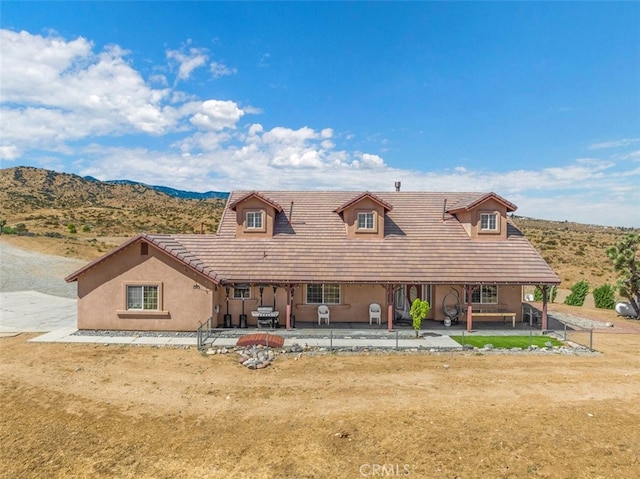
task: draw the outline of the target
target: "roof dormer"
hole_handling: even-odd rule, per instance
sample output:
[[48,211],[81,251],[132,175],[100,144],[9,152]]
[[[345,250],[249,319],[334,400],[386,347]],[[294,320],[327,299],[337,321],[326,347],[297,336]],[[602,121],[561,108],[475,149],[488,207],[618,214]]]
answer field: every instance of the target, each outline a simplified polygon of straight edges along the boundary
[[383,239],[385,234],[384,227],[386,212],[391,211],[392,207],[391,205],[370,192],[365,192],[353,198],[335,210],[335,212],[341,215],[346,226],[347,238],[352,239]]
[[501,197],[495,193],[491,193],[470,195],[470,196],[450,207],[447,212],[455,216],[465,229],[467,233],[472,239],[481,240],[502,240],[507,238],[507,214],[516,210],[517,206]]
[[229,209],[236,212],[236,238],[268,238],[273,237],[275,218],[276,214],[282,212],[282,207],[275,202],[257,192],[250,192],[229,205]]

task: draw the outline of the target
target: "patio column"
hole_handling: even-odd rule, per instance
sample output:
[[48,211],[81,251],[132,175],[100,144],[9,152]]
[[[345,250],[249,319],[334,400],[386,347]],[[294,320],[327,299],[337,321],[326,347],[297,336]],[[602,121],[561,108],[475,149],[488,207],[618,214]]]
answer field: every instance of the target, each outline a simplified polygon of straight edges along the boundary
[[387,317],[387,323],[388,331],[391,332],[393,331],[394,304],[393,285],[386,285],[387,297],[388,308]]
[[542,289],[542,308],[541,323],[541,327],[542,331],[546,331],[548,327],[547,308],[548,285],[543,285],[541,289]]
[[291,328],[292,297],[292,293],[293,289],[292,285],[286,285],[285,289],[287,293],[286,314],[286,330],[290,330]]
[[467,332],[471,332],[473,328],[472,309],[472,298],[473,286],[471,285],[467,285],[466,289],[467,297]]

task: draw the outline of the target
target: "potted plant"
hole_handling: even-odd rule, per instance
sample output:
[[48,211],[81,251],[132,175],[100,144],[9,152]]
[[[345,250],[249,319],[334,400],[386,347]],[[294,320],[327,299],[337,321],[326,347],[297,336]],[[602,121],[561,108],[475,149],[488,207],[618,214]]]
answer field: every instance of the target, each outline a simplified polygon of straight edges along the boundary
[[430,306],[428,301],[417,298],[413,302],[410,309],[410,314],[412,318],[412,324],[416,334],[416,337],[419,337],[419,331],[421,327],[422,320],[425,319],[430,309]]

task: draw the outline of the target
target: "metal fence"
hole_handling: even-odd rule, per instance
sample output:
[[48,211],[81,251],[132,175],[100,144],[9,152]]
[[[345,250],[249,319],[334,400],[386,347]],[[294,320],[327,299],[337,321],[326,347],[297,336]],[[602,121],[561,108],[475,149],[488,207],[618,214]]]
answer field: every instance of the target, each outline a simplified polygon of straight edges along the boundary
[[591,351],[593,351],[593,328],[587,328],[557,320],[562,325],[562,329],[553,331],[565,341],[571,342],[588,348]]
[[203,350],[207,340],[213,336],[214,329],[212,326],[212,317],[209,317],[205,322],[200,324],[197,330],[197,346],[198,350]]

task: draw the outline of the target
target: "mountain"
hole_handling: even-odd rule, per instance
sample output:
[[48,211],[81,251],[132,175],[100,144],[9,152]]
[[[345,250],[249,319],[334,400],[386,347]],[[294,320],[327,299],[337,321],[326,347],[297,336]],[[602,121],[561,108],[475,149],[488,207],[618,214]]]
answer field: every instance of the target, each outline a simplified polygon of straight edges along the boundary
[[37,234],[64,235],[72,229],[95,236],[129,236],[140,232],[169,233],[215,232],[225,201],[222,197],[214,197],[199,199],[183,198],[140,183],[130,182],[103,182],[93,178],[89,179],[76,175],[29,167],[14,167],[0,170],[0,214],[8,225],[23,224],[29,232]]
[[[176,189],[164,186],[150,185],[129,180],[108,180],[103,183],[122,185],[129,185],[148,188],[167,194],[167,195],[182,199],[194,199],[198,200],[211,199],[221,199],[226,200],[229,196],[229,192],[208,191],[203,193],[181,190]],[[85,176],[84,178],[90,181],[101,182],[95,178],[90,176]]]

